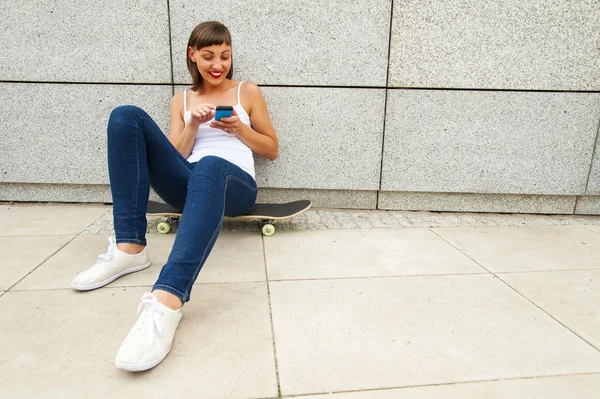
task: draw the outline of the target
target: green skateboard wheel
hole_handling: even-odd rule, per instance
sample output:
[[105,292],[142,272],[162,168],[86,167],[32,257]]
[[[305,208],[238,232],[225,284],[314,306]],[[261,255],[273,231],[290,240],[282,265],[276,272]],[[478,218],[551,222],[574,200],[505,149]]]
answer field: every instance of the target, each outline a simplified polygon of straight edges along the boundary
[[157,231],[162,234],[166,234],[170,231],[170,227],[169,223],[164,222],[160,222],[157,226]]
[[271,224],[265,224],[262,228],[262,234],[265,236],[270,236],[274,235],[275,231],[275,227]]

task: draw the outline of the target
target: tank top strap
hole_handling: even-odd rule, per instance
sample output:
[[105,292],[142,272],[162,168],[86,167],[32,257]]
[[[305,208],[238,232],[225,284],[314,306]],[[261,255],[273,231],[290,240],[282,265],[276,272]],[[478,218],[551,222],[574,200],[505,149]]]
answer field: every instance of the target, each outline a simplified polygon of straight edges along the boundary
[[237,103],[241,105],[240,100],[240,93],[241,85],[245,82],[243,81],[239,83],[237,93]]

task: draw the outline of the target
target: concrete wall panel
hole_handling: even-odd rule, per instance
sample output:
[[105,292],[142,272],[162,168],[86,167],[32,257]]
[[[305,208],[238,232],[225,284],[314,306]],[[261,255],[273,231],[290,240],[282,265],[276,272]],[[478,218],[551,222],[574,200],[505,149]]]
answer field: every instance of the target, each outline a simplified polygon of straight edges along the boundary
[[35,84],[1,83],[0,88],[0,131],[2,135],[0,142],[0,182],[87,184],[108,184],[106,136],[107,123],[112,109],[119,105],[130,104],[136,105],[146,110],[166,134],[169,123],[169,107],[172,90],[171,86],[84,85],[60,84]]
[[577,198],[577,205],[575,210],[575,214],[586,215],[600,215],[600,196],[582,196]]
[[170,0],[175,83],[187,83],[191,81],[186,66],[186,49],[190,33],[197,24],[206,20],[217,20],[227,25],[233,36],[234,78],[253,81],[259,84],[293,85],[380,86],[386,85],[391,0],[360,0],[349,2],[341,0],[283,0],[278,2],[265,0],[223,0],[208,7],[205,2],[192,2],[184,0]]
[[[590,172],[586,191],[586,195],[596,196],[600,195],[600,146],[598,142],[600,139],[600,126],[599,125],[596,142],[595,151]],[[600,125],[600,109],[598,115],[598,120]]]
[[262,88],[278,136],[280,147],[279,156],[276,161],[269,161],[263,158],[256,158],[257,174],[257,182],[261,187],[353,190],[375,190],[379,188],[385,95],[385,91],[380,89]]
[[421,210],[455,212],[480,212],[503,213],[530,213],[553,214],[572,214],[575,207],[576,197],[570,196],[509,195],[497,194],[466,194],[403,192],[380,192],[378,208],[389,210]]
[[584,193],[595,141],[600,111],[600,94],[445,91],[411,90],[390,90],[388,96],[382,187],[384,191],[449,192],[521,194],[576,195]]
[[566,1],[560,0],[541,1],[537,0],[463,0],[429,1],[408,0],[394,2],[390,62],[390,86],[396,87],[461,88],[572,90],[600,90],[600,8],[597,1],[585,0]]
[[75,2],[66,0],[30,0],[21,2],[11,1],[0,1],[0,42],[2,46],[0,53],[0,80],[58,82],[161,83],[172,83],[169,47],[169,27],[166,1],[142,0],[124,2],[117,0],[79,0]]

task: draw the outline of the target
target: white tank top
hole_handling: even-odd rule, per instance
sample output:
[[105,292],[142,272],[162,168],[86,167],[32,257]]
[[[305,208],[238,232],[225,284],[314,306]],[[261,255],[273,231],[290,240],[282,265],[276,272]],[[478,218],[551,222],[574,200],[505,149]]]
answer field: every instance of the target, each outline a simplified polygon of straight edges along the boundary
[[[202,158],[210,155],[222,158],[238,166],[249,174],[255,179],[254,160],[252,150],[235,135],[227,133],[220,129],[211,127],[210,122],[215,118],[199,125],[192,151],[189,157],[187,158],[188,162],[197,162]],[[251,125],[249,115],[240,103],[240,89],[243,82],[239,82],[237,94],[237,104],[234,108],[241,122],[249,126]],[[184,122],[187,123],[191,117],[191,112],[187,110],[187,106],[186,101],[187,93],[184,91]]]

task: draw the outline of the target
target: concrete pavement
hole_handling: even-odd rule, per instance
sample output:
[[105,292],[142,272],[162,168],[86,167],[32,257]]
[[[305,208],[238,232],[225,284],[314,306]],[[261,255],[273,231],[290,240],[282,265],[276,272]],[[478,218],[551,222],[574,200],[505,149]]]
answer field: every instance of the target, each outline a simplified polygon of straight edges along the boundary
[[[111,228],[111,206],[72,204],[6,204],[1,204],[0,261],[0,383],[3,397],[162,397],[178,395],[202,398],[269,398],[280,397],[349,399],[484,398],[600,398],[600,217],[315,210],[279,226],[275,236],[262,238],[255,222],[228,221],[193,290],[191,303],[187,304],[171,353],[159,366],[145,373],[132,374],[115,369],[113,361],[120,344],[133,324],[140,297],[153,284],[172,247],[174,235],[148,234],[152,267],[124,277],[99,290],[81,293],[69,289],[71,279],[105,253]],[[152,234],[157,220],[151,219],[149,229]]]

